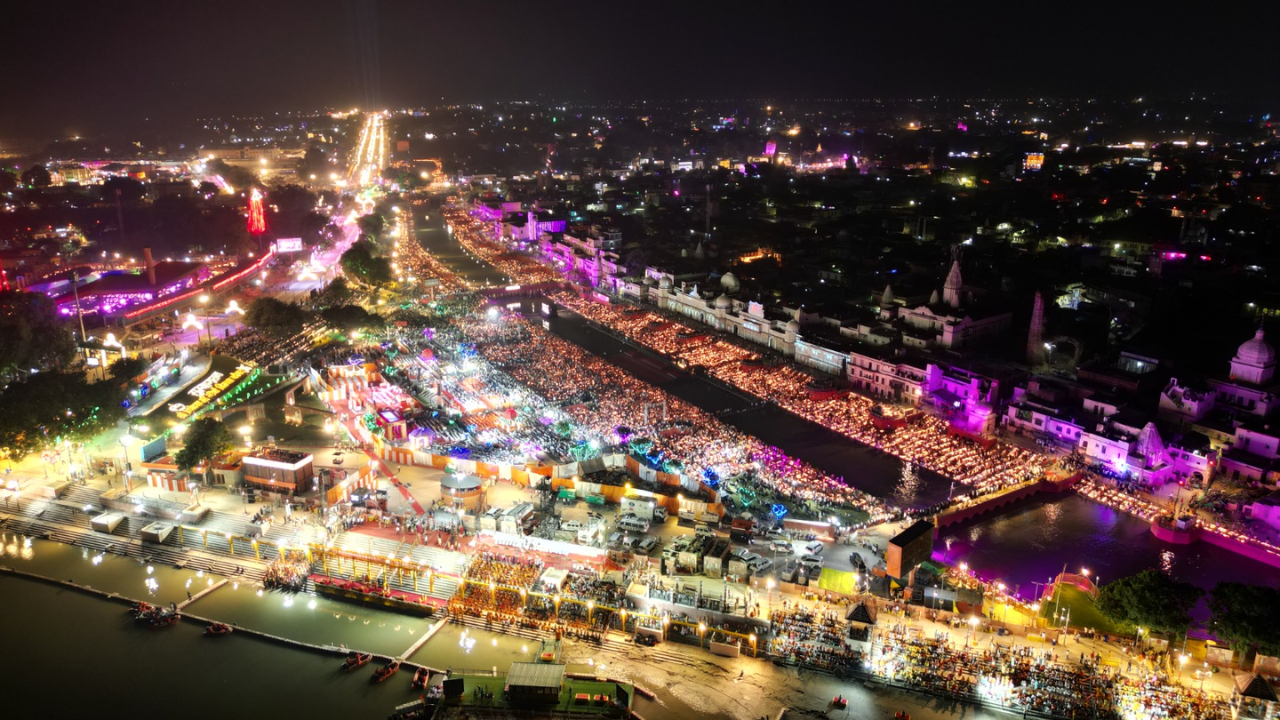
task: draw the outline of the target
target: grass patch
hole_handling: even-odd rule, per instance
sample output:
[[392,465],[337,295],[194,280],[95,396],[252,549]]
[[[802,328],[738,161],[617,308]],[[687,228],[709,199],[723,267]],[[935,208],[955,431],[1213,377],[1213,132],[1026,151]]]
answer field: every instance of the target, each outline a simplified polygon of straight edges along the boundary
[[1049,600],[1041,602],[1040,616],[1048,623],[1052,622],[1055,609],[1062,610],[1070,610],[1069,625],[1075,627],[1091,628],[1099,632],[1113,634],[1123,634],[1127,632],[1126,628],[1111,622],[1098,611],[1092,599],[1085,592],[1074,586],[1064,583],[1060,583],[1055,594]]

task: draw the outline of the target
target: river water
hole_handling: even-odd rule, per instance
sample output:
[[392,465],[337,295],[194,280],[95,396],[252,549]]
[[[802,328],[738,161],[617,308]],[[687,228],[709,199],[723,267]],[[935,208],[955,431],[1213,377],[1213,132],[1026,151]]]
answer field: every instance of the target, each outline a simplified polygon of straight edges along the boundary
[[[1275,568],[1205,543],[1183,546],[1170,545],[1154,538],[1146,522],[1069,492],[1044,502],[1033,499],[973,525],[944,529],[935,545],[935,558],[953,563],[965,562],[986,580],[1001,580],[1027,598],[1034,597],[1036,583],[1043,583],[1064,569],[1078,573],[1084,569],[1104,583],[1149,568],[1162,568],[1174,578],[1208,590],[1219,582],[1232,581],[1271,585],[1280,584],[1280,575]],[[1202,601],[1199,616],[1206,614]]]
[[[80,590],[0,572],[6,652],[0,653],[4,709],[12,717],[131,716],[175,716],[198,719],[277,714],[323,718],[384,718],[395,706],[415,699],[407,671],[378,686],[370,683],[371,669],[342,673],[340,656],[273,642],[244,631],[217,638],[204,637],[200,623],[187,621],[170,628],[150,629],[135,623],[123,604]],[[961,716],[984,720],[994,715],[898,691],[873,691],[825,675],[780,668],[758,660],[719,658],[698,650],[616,644],[601,648],[567,639],[560,654],[569,672],[596,673],[642,684],[656,693],[656,700],[635,699],[634,707],[649,720],[754,720],[786,706],[820,716],[835,693],[850,698],[849,713],[837,717],[887,718],[900,709],[924,720]],[[305,594],[289,595],[228,583],[193,601],[187,613],[306,642],[333,643],[389,655],[401,655],[432,622]],[[6,534],[0,565],[157,603],[185,601],[188,579],[194,587],[217,577],[110,556],[101,556],[70,546]],[[448,624],[411,657],[412,661],[440,668],[505,671],[512,661],[531,659],[540,650],[537,641]]]

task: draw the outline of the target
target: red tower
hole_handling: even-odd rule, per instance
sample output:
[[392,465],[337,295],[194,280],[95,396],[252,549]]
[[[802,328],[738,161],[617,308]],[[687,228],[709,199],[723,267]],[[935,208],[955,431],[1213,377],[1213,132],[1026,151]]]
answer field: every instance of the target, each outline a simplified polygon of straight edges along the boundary
[[250,195],[248,210],[248,219],[247,223],[248,231],[253,235],[258,236],[264,233],[266,229],[264,209],[263,208],[263,195],[257,188],[253,188]]

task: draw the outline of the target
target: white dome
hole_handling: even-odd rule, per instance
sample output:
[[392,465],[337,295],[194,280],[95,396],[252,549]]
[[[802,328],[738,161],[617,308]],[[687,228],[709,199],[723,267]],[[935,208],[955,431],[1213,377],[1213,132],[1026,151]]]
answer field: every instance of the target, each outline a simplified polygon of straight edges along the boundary
[[796,320],[793,319],[786,324],[786,331],[793,333],[797,333],[800,331],[801,327],[800,323]]
[[1238,350],[1236,360],[1244,364],[1260,367],[1272,365],[1276,363],[1276,351],[1264,339],[1264,331],[1259,327],[1254,337],[1241,345]]
[[671,280],[669,277],[664,276],[660,279],[659,286],[662,289],[670,289],[672,285]]
[[721,286],[727,291],[737,291],[740,287],[740,282],[732,272],[726,272],[720,279]]
[[651,286],[655,284],[653,277],[646,276],[643,280],[643,284],[646,286]]
[[715,307],[718,309],[729,309],[732,304],[727,295],[721,294],[715,301]]

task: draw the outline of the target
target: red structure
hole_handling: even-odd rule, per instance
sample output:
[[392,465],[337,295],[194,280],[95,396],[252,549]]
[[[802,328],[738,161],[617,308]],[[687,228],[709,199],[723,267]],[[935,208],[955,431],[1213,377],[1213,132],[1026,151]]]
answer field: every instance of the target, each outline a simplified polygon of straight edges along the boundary
[[263,234],[266,230],[265,216],[263,206],[263,195],[257,188],[253,188],[250,195],[248,210],[248,215],[247,228],[250,233],[255,236]]

